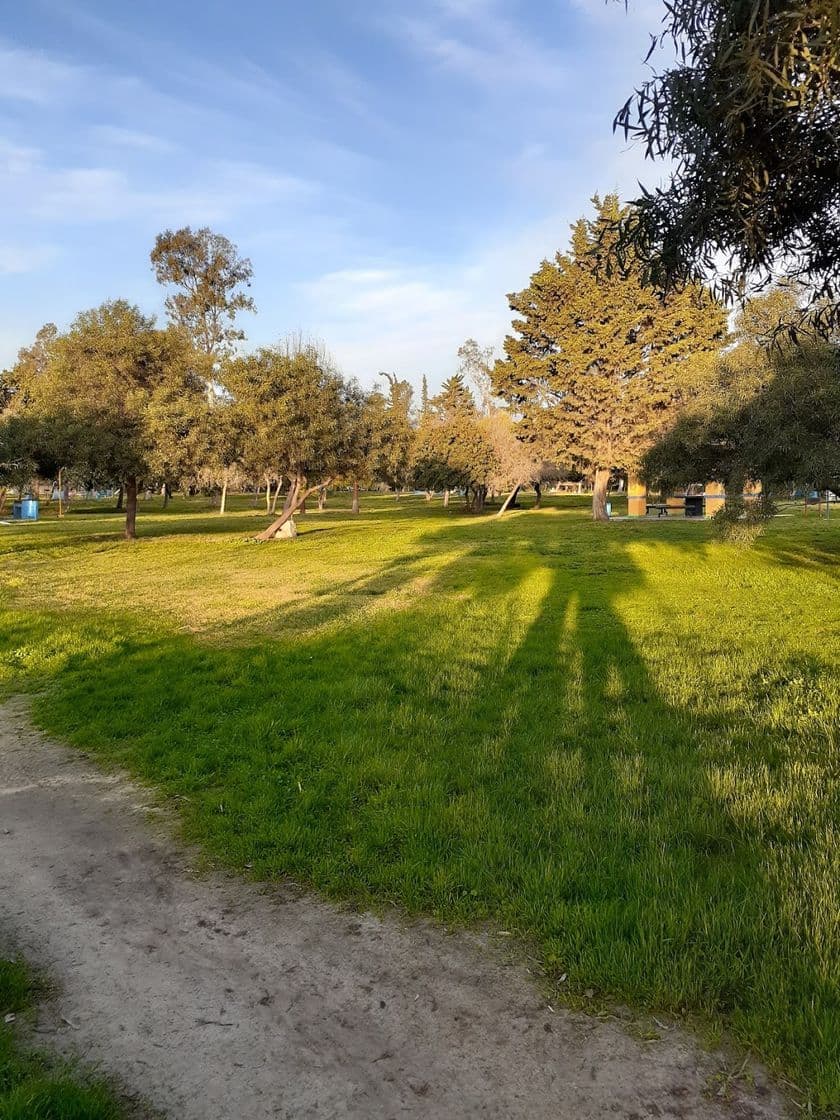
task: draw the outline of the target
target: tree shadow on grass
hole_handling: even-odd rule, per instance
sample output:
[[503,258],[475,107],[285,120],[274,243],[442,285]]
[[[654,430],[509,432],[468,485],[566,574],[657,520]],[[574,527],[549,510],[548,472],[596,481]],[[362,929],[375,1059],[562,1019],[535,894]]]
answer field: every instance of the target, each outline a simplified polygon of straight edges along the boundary
[[[724,1020],[742,1040],[828,1103],[840,1100],[838,992],[837,804],[830,752],[815,734],[793,742],[774,697],[739,714],[717,709],[702,697],[702,665],[696,694],[678,702],[664,691],[623,620],[618,597],[645,589],[645,577],[626,547],[628,534],[605,532],[524,540],[514,528],[467,530],[460,524],[437,526],[411,552],[332,590],[327,596],[329,618],[352,615],[340,628],[236,649],[87,619],[76,632],[53,633],[52,687],[36,706],[49,728],[122,764],[180,799],[187,833],[236,869],[249,864],[260,877],[294,875],[334,895],[433,913],[448,921],[488,920],[534,941],[549,971],[574,993],[590,986],[610,997],[667,1009],[697,1011]],[[423,577],[425,594],[357,618],[354,597]],[[9,644],[17,651],[44,647],[32,621],[18,620]],[[814,688],[829,687],[832,667],[814,658],[804,667]],[[668,537],[669,546],[701,552],[704,540]]]

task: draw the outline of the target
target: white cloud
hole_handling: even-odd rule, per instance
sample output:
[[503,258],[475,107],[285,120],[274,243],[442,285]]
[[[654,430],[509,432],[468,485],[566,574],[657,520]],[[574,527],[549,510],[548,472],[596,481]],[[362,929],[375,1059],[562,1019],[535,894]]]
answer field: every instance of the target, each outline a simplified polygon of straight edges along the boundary
[[211,222],[224,220],[233,214],[272,204],[312,198],[319,190],[318,184],[253,163],[218,160],[191,166],[187,180],[158,188],[137,186],[127,172],[119,168],[105,166],[51,167],[38,149],[21,148],[0,142],[0,206],[22,218],[72,223],[98,223],[147,218],[162,222]]
[[0,44],[0,98],[28,101],[38,105],[48,105],[77,91],[84,78],[84,70],[55,59],[43,53]]
[[17,145],[0,138],[0,177],[5,176],[11,177],[25,175],[31,171],[42,157],[42,153],[36,148]]
[[392,25],[392,31],[418,53],[427,57],[445,69],[492,90],[516,84],[555,89],[564,85],[567,80],[567,70],[560,53],[524,33],[521,27],[498,11],[496,4],[483,0],[442,0],[425,14],[397,19]]
[[151,152],[167,153],[177,149],[177,145],[168,140],[150,133],[122,127],[107,125],[94,126],[91,132],[94,140],[105,145]]

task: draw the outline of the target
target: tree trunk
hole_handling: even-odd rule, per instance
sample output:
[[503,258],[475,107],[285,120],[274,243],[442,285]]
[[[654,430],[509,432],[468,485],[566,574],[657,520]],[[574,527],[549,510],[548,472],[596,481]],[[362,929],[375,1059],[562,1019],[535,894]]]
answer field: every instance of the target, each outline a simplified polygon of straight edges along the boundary
[[[282,487],[282,477],[277,480],[277,484],[271,504],[271,509],[270,511],[272,516],[276,514],[277,505]],[[287,505],[289,495],[287,494],[283,509]]]
[[256,536],[256,541],[270,541],[284,524],[297,512],[302,508],[307,498],[319,490],[328,486],[331,478],[306,489],[306,479],[296,480],[292,488],[293,492],[292,499],[279,517],[274,520],[267,528]]
[[445,489],[443,496],[443,504],[444,508],[447,508],[449,504],[450,493],[449,489]]
[[164,511],[168,506],[169,498],[170,497],[168,484],[164,483],[161,488],[161,492],[163,499],[163,507]]
[[124,507],[124,488],[123,484],[120,484],[117,495],[117,498],[115,506],[115,511],[122,512]]
[[271,501],[272,503],[272,483],[270,478],[266,476],[266,515],[270,515],[272,511]]
[[520,482],[513,488],[504,502],[496,517],[500,517],[510,508],[514,505],[518,493],[521,487],[522,483]]
[[536,497],[535,500],[534,509],[540,509],[541,505],[542,495],[541,486],[539,482],[534,482],[534,488]]
[[360,509],[359,492],[359,486],[358,481],[354,481],[353,486],[353,493],[351,511],[354,514],[358,514]]
[[318,493],[318,508],[319,512],[324,510],[326,505],[327,493],[326,488],[322,488]]
[[228,485],[227,479],[225,479],[223,483],[220,500],[219,513],[220,516],[224,514],[226,509],[226,501]]
[[478,513],[482,513],[484,510],[486,494],[486,487],[480,486],[475,490],[475,498],[473,506],[473,512]]
[[595,472],[595,478],[593,491],[592,514],[594,521],[605,521],[609,520],[606,508],[607,490],[611,472],[608,468],[598,467]]
[[434,496],[434,492],[430,490],[426,490],[425,495],[425,499],[427,502],[431,502]]
[[124,534],[126,540],[134,540],[136,535],[137,491],[138,488],[136,476],[131,476],[126,479],[125,486],[125,509],[126,513]]

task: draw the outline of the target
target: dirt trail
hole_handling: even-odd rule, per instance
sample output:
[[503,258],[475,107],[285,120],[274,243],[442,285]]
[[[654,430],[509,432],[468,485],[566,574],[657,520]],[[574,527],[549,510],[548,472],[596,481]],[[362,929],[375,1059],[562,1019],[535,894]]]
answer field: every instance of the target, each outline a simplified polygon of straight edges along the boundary
[[448,935],[443,930],[348,913],[289,888],[266,890],[220,876],[196,877],[165,823],[149,824],[150,794],[123,779],[104,775],[81,756],[33,731],[22,700],[0,707],[0,932],[58,980],[59,995],[39,1013],[40,1039],[94,1063],[172,1118],[185,1120],[262,1120],[268,1118],[482,1117],[577,1120],[600,1117],[765,1120],[786,1115],[782,1102],[762,1079],[750,1095],[736,1085],[728,1102],[707,1094],[721,1059],[706,1054],[678,1030],[665,1031],[663,1041],[644,1043],[614,1023],[549,1009],[523,967],[506,965],[476,938]]

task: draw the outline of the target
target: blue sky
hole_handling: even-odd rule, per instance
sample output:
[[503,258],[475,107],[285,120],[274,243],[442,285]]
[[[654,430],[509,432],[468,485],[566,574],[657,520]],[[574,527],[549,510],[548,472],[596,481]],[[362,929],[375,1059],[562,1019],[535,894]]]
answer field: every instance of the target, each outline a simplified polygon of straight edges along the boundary
[[662,176],[610,130],[614,112],[645,74],[642,58],[662,12],[661,0],[630,0],[630,9],[596,0],[315,0],[303,5],[285,0],[138,0],[130,5],[107,0],[29,0],[23,5],[6,0],[0,47],[0,366],[9,363],[45,320],[65,326],[77,311],[118,295],[160,313],[163,299],[147,260],[156,232],[166,227],[207,224],[230,237],[253,262],[257,315],[242,317],[250,344],[269,343],[292,329],[322,337],[344,370],[369,385],[380,369],[436,384],[456,367],[456,348],[467,336],[498,345],[511,320],[504,293],[523,287],[541,259],[567,243],[568,227],[596,190],[632,194],[638,176],[655,183]]

